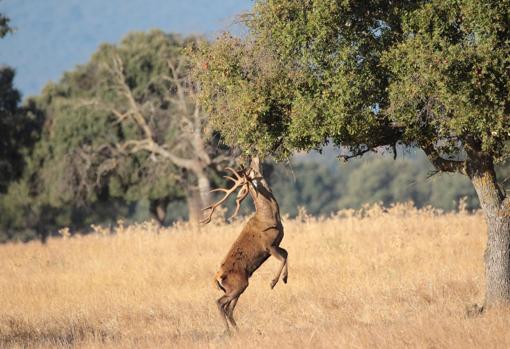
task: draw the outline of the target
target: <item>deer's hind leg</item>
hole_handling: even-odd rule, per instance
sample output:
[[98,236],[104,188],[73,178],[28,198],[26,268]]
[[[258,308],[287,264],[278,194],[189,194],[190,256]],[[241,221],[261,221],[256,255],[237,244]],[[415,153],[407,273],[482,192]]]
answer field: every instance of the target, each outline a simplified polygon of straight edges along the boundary
[[239,296],[237,296],[230,302],[227,311],[227,317],[230,322],[231,325],[236,329],[237,329],[237,325],[235,320],[233,317],[233,312],[239,298]]
[[224,320],[226,328],[228,333],[230,333],[229,324],[237,330],[237,325],[234,319],[233,314],[234,309],[237,303],[239,297],[244,291],[248,285],[248,280],[246,276],[241,275],[231,274],[224,280],[223,284],[226,289],[226,294],[218,299],[217,304],[221,315]]
[[272,290],[279,280],[283,270],[283,279],[284,283],[287,283],[288,275],[288,271],[287,262],[288,252],[284,249],[278,246],[272,246],[269,250],[270,254],[282,262],[282,263],[275,277],[271,282],[270,286]]
[[220,315],[224,322],[225,328],[227,333],[230,333],[230,330],[229,325],[227,319],[227,315],[225,309],[225,305],[228,301],[228,295],[223,295],[223,296],[219,298],[216,302]]

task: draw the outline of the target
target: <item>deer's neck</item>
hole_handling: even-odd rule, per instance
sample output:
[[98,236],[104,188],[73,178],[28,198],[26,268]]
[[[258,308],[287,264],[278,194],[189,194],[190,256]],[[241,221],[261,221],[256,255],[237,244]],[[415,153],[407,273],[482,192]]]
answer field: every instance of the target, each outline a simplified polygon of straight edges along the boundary
[[258,184],[257,188],[251,188],[250,193],[254,202],[256,210],[256,215],[260,220],[269,222],[267,223],[276,225],[281,222],[279,208],[278,204],[269,187],[265,181]]

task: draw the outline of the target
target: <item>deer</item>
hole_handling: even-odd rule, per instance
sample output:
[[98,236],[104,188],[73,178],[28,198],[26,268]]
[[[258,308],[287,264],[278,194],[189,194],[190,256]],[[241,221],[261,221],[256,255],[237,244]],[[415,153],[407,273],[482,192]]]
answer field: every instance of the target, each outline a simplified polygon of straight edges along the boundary
[[229,167],[225,168],[233,175],[223,176],[228,180],[233,182],[233,186],[229,189],[223,188],[214,189],[210,192],[223,192],[224,196],[220,200],[204,209],[209,211],[209,215],[201,222],[205,224],[210,222],[215,209],[222,205],[233,193],[239,190],[236,199],[236,207],[229,220],[237,215],[242,201],[250,194],[257,212],[248,220],[240,234],[230,248],[214,278],[214,282],[218,289],[225,293],[216,302],[218,308],[226,329],[226,333],[230,334],[230,326],[237,330],[238,328],[233,313],[239,298],[248,286],[248,279],[271,255],[281,262],[275,277],[269,282],[272,290],[280,279],[287,284],[288,276],[288,269],[287,262],[288,252],[279,246],[284,236],[284,231],[280,215],[278,203],[262,173],[261,163],[258,157],[253,157],[249,169],[235,170]]

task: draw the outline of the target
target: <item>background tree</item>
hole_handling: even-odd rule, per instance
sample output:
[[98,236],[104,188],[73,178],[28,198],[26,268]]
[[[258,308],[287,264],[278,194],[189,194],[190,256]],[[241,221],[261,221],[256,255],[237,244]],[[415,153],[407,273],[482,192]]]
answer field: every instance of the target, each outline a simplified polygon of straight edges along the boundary
[[26,115],[20,107],[20,94],[13,85],[13,81],[15,74],[11,68],[1,66],[0,71],[0,193],[5,193],[7,187],[9,183],[19,177],[22,170],[23,161],[22,160],[22,147],[33,141],[31,132],[24,133],[31,126],[27,124]]
[[[13,220],[19,223],[26,221],[27,217],[23,217],[22,211],[17,209],[22,204],[28,204],[29,192],[18,186],[17,181],[21,180],[27,167],[35,145],[40,139],[44,122],[44,114],[36,107],[34,102],[29,100],[24,105],[20,105],[20,94],[13,84],[15,73],[11,68],[3,67],[0,71],[0,226],[7,227],[13,226]],[[11,232],[4,238],[9,238]],[[0,235],[0,241],[4,239]],[[11,194],[7,195],[10,190]]]
[[0,13],[0,38],[4,37],[4,36],[13,31],[9,24],[10,20],[9,18],[4,15],[5,14]]
[[[40,138],[44,121],[44,114],[36,106],[32,100],[28,100],[25,105],[21,105],[21,94],[14,86],[15,71],[11,68],[4,66],[0,66],[0,226],[5,227],[11,226],[13,220],[19,222],[23,218],[17,210],[21,203],[25,204],[29,196],[27,191],[19,190],[16,181],[20,180],[27,165],[27,160],[31,155],[35,144]],[[9,24],[9,19],[0,13],[0,39],[8,33],[13,31]],[[10,238],[10,231],[6,234],[0,234],[0,242]],[[7,195],[11,185],[13,189],[9,191],[21,196]]]
[[[0,194],[5,193],[8,183],[20,176],[22,168],[21,153],[23,145],[30,143],[29,139],[33,136],[30,132],[26,136],[23,131],[30,131],[25,129],[27,125],[24,111],[21,110],[19,105],[21,97],[20,93],[13,85],[15,74],[14,70],[8,67],[0,66]],[[13,30],[9,25],[9,18],[0,13],[0,39]],[[21,140],[18,145],[18,137],[22,137]]]
[[[295,217],[300,206],[305,208],[309,214],[316,216],[332,214],[342,209],[358,209],[367,204],[380,203],[386,207],[395,203],[412,201],[417,208],[429,206],[447,211],[457,210],[462,199],[468,210],[479,209],[479,204],[475,192],[468,178],[459,174],[444,173],[432,176],[434,169],[423,154],[407,154],[394,160],[391,154],[378,155],[368,154],[362,158],[352,159],[346,164],[338,162],[332,149],[328,149],[323,156],[300,156],[295,159],[293,165],[275,164],[270,179],[271,185],[279,202],[282,213]],[[510,165],[500,169],[501,178],[507,178],[510,174]],[[401,154],[406,152],[402,149]]]
[[470,179],[476,191],[488,225],[488,241],[486,255],[486,305],[510,302],[510,200],[496,179],[495,163],[507,158],[510,135],[510,74],[509,16],[510,3],[479,0],[414,2],[408,1],[354,1],[314,0],[297,2],[290,0],[262,0],[256,2],[252,13],[246,16],[248,35],[241,39],[225,35],[212,46],[204,46],[198,53],[196,74],[201,83],[204,101],[208,107],[213,125],[220,130],[229,144],[241,146],[246,152],[287,157],[293,150],[307,150],[319,148],[331,141],[340,146],[349,147],[350,153],[340,154],[345,159],[361,155],[378,147],[394,147],[398,142],[419,147],[425,152],[437,171],[462,173]]
[[[186,45],[191,45],[196,39],[191,37],[184,39],[174,35],[166,35],[158,30],[147,34],[131,34],[117,47],[105,46],[100,54],[103,60],[99,67],[99,71],[103,76],[100,88],[105,93],[96,93],[91,102],[92,107],[101,108],[115,117],[117,123],[131,132],[125,133],[123,139],[111,140],[101,146],[113,157],[121,158],[127,155],[147,156],[154,161],[166,161],[178,169],[187,200],[190,220],[196,222],[201,218],[201,209],[210,202],[210,169],[214,169],[230,160],[225,148],[220,146],[217,137],[207,125],[207,116],[203,111],[196,96],[196,87],[189,78],[189,62],[181,51]],[[113,166],[110,158],[102,166]],[[160,199],[159,204],[167,201]]]
[[[56,84],[49,84],[34,102],[45,113],[46,121],[43,136],[36,146],[22,180],[10,189],[12,219],[4,219],[8,227],[19,227],[24,224],[45,239],[50,231],[62,226],[68,226],[72,229],[82,229],[91,223],[106,222],[114,223],[118,216],[133,216],[136,203],[142,200],[150,200],[148,208],[161,225],[167,220],[167,207],[169,203],[187,198],[191,218],[197,220],[208,194],[210,172],[214,172],[216,166],[229,158],[222,147],[217,145],[218,137],[206,128],[204,114],[194,98],[194,88],[187,80],[187,63],[180,53],[183,46],[195,40],[153,31],[148,33],[131,33],[118,45],[102,45],[89,62],[68,73]],[[23,221],[22,215],[33,219]],[[21,195],[17,201],[13,195]]]

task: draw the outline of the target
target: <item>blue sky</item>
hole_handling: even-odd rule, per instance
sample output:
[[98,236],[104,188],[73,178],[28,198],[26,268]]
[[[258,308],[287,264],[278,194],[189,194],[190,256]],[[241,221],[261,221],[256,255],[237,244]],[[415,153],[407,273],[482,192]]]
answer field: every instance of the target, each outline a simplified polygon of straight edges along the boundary
[[73,69],[75,65],[85,63],[102,42],[117,42],[129,31],[143,31],[156,28],[169,32],[204,34],[214,39],[218,32],[231,29],[237,14],[249,10],[254,2],[250,0],[69,0],[0,0],[0,12],[11,18],[11,25],[16,28],[16,32],[0,40],[0,63],[14,67],[17,72],[15,83],[25,96],[37,94],[49,80],[57,81],[64,71]]

